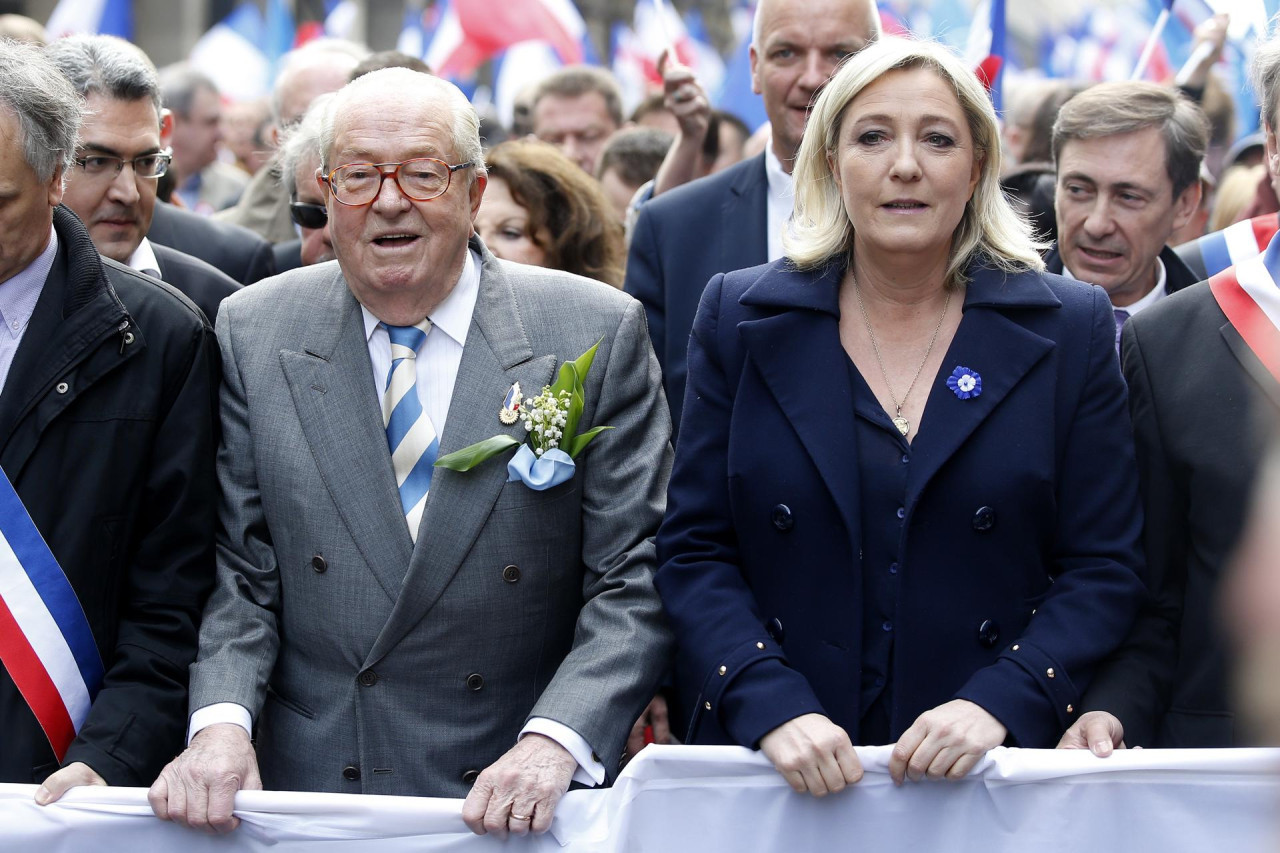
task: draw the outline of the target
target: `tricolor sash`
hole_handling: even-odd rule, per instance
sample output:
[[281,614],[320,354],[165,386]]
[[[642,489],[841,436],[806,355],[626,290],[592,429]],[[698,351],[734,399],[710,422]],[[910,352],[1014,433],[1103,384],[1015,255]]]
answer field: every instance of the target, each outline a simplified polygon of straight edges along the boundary
[[1267,268],[1264,255],[1260,254],[1211,277],[1209,284],[1212,294],[1229,321],[1250,349],[1276,380],[1280,383],[1280,288]]
[[1280,214],[1272,213],[1259,216],[1252,219],[1234,223],[1221,230],[1204,236],[1197,241],[1205,267],[1207,276],[1211,276],[1263,253],[1272,238],[1280,228]]
[[0,469],[0,660],[44,731],[60,762],[87,716],[93,700],[101,686],[105,671],[87,619],[69,582],[22,503],[5,473]]

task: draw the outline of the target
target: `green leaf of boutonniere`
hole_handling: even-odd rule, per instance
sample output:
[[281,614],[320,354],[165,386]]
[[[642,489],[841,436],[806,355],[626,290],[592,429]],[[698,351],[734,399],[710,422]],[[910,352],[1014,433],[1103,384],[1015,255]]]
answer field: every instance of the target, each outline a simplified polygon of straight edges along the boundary
[[592,439],[605,430],[613,429],[614,427],[606,425],[602,425],[591,429],[575,437],[569,444],[567,451],[571,458],[576,458]]
[[518,446],[522,443],[519,439],[506,435],[497,435],[436,459],[435,466],[465,472],[495,455],[509,448]]

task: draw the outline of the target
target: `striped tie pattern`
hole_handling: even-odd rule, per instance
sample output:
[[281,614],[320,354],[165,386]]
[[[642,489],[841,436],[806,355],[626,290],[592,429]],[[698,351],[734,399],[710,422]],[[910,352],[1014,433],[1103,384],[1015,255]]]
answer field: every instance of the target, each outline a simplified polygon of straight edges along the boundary
[[434,466],[438,453],[438,439],[430,419],[423,409],[416,387],[416,357],[431,328],[430,320],[424,320],[416,326],[386,326],[389,335],[392,360],[383,397],[383,417],[401,501],[411,538],[415,541],[430,485]]

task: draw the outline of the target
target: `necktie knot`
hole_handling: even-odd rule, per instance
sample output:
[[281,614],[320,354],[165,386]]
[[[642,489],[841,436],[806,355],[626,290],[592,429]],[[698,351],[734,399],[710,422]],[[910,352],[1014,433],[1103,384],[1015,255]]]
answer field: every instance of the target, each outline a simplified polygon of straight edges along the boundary
[[430,319],[425,319],[415,326],[396,326],[388,324],[384,324],[388,332],[390,342],[393,347],[404,349],[408,352],[393,352],[393,358],[414,358],[420,348],[432,326]]

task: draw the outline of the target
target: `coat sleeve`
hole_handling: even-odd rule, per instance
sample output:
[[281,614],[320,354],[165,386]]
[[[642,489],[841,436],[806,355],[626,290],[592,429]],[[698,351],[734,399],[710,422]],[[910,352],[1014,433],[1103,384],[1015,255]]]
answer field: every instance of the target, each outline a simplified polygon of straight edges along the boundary
[[198,658],[191,671],[191,712],[218,702],[232,702],[247,708],[256,718],[265,696],[266,684],[275,663],[279,647],[278,616],[280,604],[279,570],[258,484],[248,407],[248,395],[236,350],[237,322],[232,306],[224,302],[217,326],[224,370],[220,398],[222,436],[217,458],[217,477],[220,492],[215,584],[202,621]]
[[[562,723],[581,735],[599,756],[619,756],[635,718],[654,695],[671,656],[670,632],[653,581],[656,563],[653,537],[662,516],[671,465],[670,422],[659,369],[647,337],[641,305],[629,299],[609,346],[606,362],[598,357],[591,372],[604,368],[591,424],[613,427],[598,436],[577,459],[583,478],[581,504],[583,582],[582,607],[576,619],[573,645],[529,714]],[[606,772],[611,778],[616,774],[616,763],[604,761]]]
[[1145,518],[1144,543],[1147,555],[1147,577],[1152,597],[1140,615],[1123,646],[1107,660],[1085,697],[1085,709],[1108,711],[1121,720],[1128,746],[1153,745],[1172,693],[1178,649],[1178,636],[1185,590],[1187,555],[1187,497],[1185,487],[1173,472],[1164,445],[1162,426],[1141,344],[1138,324],[1128,324],[1124,336],[1124,373],[1128,381]]
[[[1101,661],[1121,644],[1147,594],[1140,578],[1142,515],[1139,501],[1133,440],[1126,403],[1126,391],[1114,350],[1114,316],[1104,291],[1094,286],[1087,364],[1078,396],[1058,427],[1061,436],[1056,486],[1057,518],[1048,567],[1053,583],[1021,637],[1004,650],[995,663],[977,671],[955,695],[981,705],[1005,726],[1014,744],[1024,747],[1052,747],[1082,710],[1082,695]],[[1076,353],[1063,352],[1061,359],[1076,358]]]
[[781,648],[765,633],[758,605],[742,574],[728,487],[728,452],[735,380],[721,359],[718,339],[724,275],[712,277],[702,296],[691,338],[682,433],[670,487],[667,514],[658,536],[658,587],[676,636],[681,673],[697,682],[683,685],[691,697],[697,695],[689,735],[697,743],[701,716],[708,713],[735,743],[754,748],[766,733],[791,719],[807,713],[825,713],[805,677],[789,666]]
[[212,580],[216,487],[213,468],[216,439],[217,347],[210,327],[201,321],[184,349],[165,353],[179,369],[165,372],[171,386],[154,439],[139,519],[120,598],[121,613],[115,649],[104,651],[105,676],[103,686],[62,763],[85,762],[112,785],[148,786],[183,744],[186,722],[188,668],[195,656],[200,612]]

